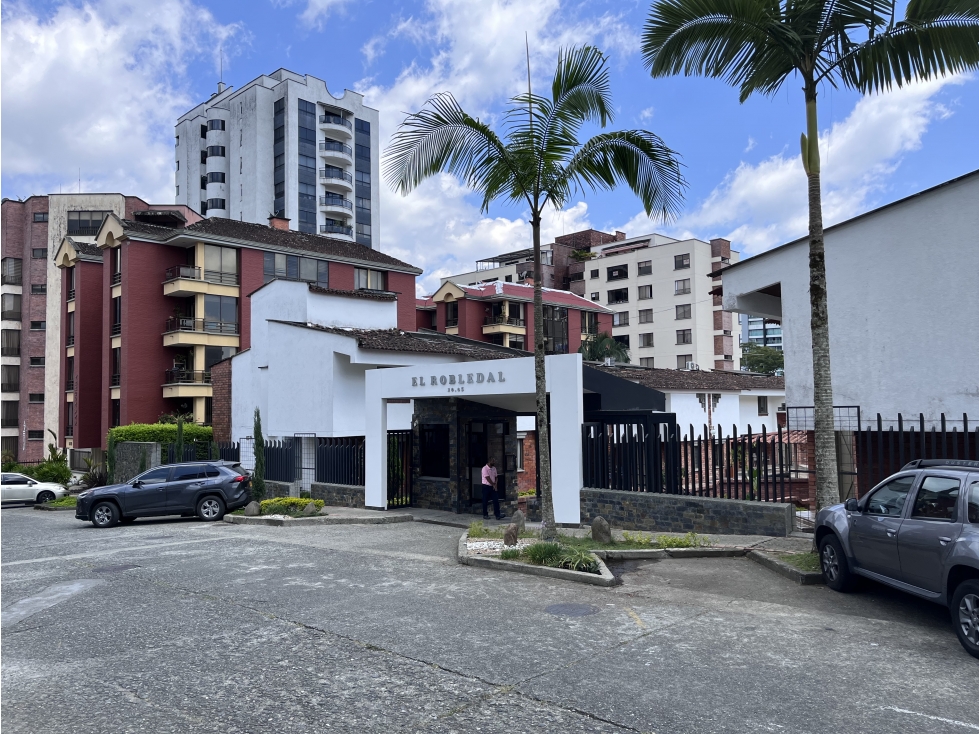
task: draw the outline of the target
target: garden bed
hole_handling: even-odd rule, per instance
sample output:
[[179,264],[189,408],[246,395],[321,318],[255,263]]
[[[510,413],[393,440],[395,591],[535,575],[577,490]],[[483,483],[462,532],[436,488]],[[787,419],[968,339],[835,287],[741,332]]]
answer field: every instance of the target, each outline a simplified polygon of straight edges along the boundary
[[[583,561],[586,556],[593,565],[594,571],[582,571],[569,568],[535,563],[531,560],[544,560],[532,549],[536,546],[559,546],[557,544],[532,541],[512,548],[515,558],[502,559],[497,555],[483,555],[469,551],[469,532],[462,534],[458,545],[457,560],[462,564],[543,577],[554,578],[607,587],[614,585],[618,582],[598,555],[588,551],[577,551]],[[484,539],[473,539],[477,543],[485,543]]]

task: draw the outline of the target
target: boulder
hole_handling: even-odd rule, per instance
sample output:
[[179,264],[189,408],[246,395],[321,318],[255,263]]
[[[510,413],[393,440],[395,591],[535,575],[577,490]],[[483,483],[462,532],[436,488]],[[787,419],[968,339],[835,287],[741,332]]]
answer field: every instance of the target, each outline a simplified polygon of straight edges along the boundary
[[308,516],[316,515],[319,511],[316,506],[314,502],[309,502],[305,507],[302,512],[303,515]]
[[513,514],[511,520],[512,524],[516,525],[519,533],[524,533],[526,529],[526,522],[524,513],[518,509]]
[[611,529],[607,521],[600,516],[596,516],[591,523],[591,533],[593,541],[600,543],[607,544],[612,542],[612,534]]
[[244,515],[251,517],[260,515],[260,505],[258,501],[253,501],[245,506],[244,511]]
[[503,540],[504,546],[516,546],[517,544],[519,534],[518,525],[510,523],[505,529]]

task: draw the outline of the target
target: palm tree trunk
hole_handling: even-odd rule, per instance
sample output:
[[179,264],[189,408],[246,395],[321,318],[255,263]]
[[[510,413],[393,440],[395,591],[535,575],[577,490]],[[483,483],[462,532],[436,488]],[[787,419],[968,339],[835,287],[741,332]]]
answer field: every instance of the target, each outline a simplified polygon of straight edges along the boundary
[[536,436],[539,456],[537,466],[538,478],[540,489],[541,515],[542,522],[541,536],[544,540],[556,537],[556,527],[554,517],[551,478],[551,472],[545,365],[545,353],[543,327],[542,271],[541,258],[540,227],[541,218],[539,213],[533,211],[531,220],[533,235],[534,263],[534,341],[536,416]]
[[835,433],[831,369],[824,239],[821,204],[821,189],[818,141],[817,107],[815,93],[807,93],[806,105],[807,115],[807,160],[810,247],[809,252],[812,354],[813,364],[813,380],[817,509],[830,506],[840,501]]

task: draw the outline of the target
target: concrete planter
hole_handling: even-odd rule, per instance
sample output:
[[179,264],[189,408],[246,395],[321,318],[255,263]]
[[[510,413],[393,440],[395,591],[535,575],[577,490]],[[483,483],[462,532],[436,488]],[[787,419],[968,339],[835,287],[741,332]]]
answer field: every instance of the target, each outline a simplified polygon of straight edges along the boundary
[[316,516],[295,518],[253,517],[229,514],[224,516],[223,521],[231,524],[275,526],[276,527],[312,525],[372,525],[411,522],[413,519],[411,515],[403,514],[380,515],[376,517],[369,516],[359,517],[344,517]]
[[780,559],[777,555],[760,551],[753,550],[746,553],[749,558],[780,575],[801,585],[821,585],[825,583],[821,573],[804,571]]

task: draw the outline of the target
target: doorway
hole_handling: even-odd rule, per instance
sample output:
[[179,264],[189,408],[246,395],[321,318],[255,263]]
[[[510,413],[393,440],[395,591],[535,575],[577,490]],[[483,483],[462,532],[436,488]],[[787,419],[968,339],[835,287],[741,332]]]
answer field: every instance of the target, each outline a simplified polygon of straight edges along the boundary
[[481,514],[482,492],[481,469],[491,457],[495,459],[498,473],[496,487],[497,495],[502,502],[506,502],[506,437],[509,433],[509,421],[477,421],[469,421],[467,428],[467,464],[461,490],[465,494],[465,486],[468,479],[469,497],[463,496],[463,505],[468,504],[472,512],[476,507]]

